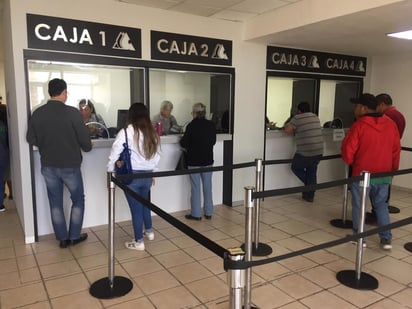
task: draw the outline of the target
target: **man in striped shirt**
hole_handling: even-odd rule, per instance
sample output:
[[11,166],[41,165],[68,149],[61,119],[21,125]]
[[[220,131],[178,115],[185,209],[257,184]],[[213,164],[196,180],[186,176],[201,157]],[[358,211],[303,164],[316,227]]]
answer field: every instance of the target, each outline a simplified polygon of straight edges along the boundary
[[[284,130],[287,133],[295,135],[296,147],[296,152],[293,158],[291,168],[294,174],[302,181],[304,185],[315,185],[317,182],[317,168],[320,160],[323,154],[323,139],[320,121],[317,115],[310,111],[310,106],[308,102],[300,102],[297,107],[297,114],[285,125]],[[309,203],[314,201],[315,190],[311,190],[302,193],[302,198]]]

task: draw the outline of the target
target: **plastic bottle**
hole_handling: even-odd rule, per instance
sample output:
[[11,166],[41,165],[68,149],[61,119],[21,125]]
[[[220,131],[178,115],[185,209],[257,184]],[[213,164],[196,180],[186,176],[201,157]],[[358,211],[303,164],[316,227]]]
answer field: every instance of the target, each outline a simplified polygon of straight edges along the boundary
[[163,126],[161,122],[158,122],[156,125],[156,130],[158,135],[161,136],[163,133]]

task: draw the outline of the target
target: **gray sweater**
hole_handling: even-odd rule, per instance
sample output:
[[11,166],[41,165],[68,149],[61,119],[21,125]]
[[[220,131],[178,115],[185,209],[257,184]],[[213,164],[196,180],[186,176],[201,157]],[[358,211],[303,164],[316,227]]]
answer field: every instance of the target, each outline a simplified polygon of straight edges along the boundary
[[40,153],[42,166],[46,167],[67,168],[73,168],[80,167],[82,160],[81,150],[87,152],[91,150],[92,146],[88,131],[78,110],[59,101],[50,100],[45,104],[34,111],[30,120],[27,133],[27,142],[38,147]]

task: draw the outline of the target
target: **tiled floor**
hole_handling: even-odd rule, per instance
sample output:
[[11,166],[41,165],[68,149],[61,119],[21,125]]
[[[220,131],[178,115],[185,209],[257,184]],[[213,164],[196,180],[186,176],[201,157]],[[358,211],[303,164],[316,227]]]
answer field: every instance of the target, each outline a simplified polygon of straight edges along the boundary
[[[157,308],[161,309],[198,308],[229,308],[228,296],[229,292],[222,259],[200,245],[158,217],[154,217],[155,241],[146,241],[146,252],[141,252],[125,249],[123,243],[131,239],[132,229],[130,221],[117,224],[115,233],[116,253],[115,275],[131,278],[135,287],[125,296],[109,300],[100,300],[89,295],[89,286],[99,279],[108,276],[107,225],[86,229],[90,236],[86,242],[67,249],[59,249],[53,235],[42,238],[37,244],[24,245],[23,235],[13,202],[6,200],[7,211],[0,214],[0,308],[77,308],[87,309],[100,308]],[[279,308],[287,309],[318,308],[412,308],[412,254],[403,248],[404,243],[412,242],[412,224],[393,230],[394,237],[393,248],[389,253],[379,249],[377,236],[368,237],[364,253],[362,270],[378,279],[380,285],[376,290],[364,291],[348,288],[337,281],[336,272],[355,269],[355,245],[346,244],[253,268],[251,297],[253,306],[264,309]],[[272,256],[286,253],[339,238],[347,234],[348,230],[333,227],[328,221],[340,218],[342,205],[342,188],[333,188],[319,191],[313,204],[301,201],[298,194],[266,199],[261,204],[260,242],[270,245],[273,250]],[[183,218],[184,212],[173,214],[225,248],[238,246],[244,242],[244,206],[233,207],[216,206],[213,219],[191,222]],[[400,214],[391,214],[392,221],[412,216],[412,193],[397,189],[392,189],[391,205],[401,208]]]

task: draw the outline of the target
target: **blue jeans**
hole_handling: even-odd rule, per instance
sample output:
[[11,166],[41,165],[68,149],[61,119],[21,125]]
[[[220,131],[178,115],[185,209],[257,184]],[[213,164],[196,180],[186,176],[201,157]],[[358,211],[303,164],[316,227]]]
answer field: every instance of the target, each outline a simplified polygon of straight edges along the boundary
[[[383,183],[381,184],[371,184],[367,191],[366,196],[369,195],[373,204],[377,219],[378,226],[390,224],[390,220],[387,201],[389,185],[388,183]],[[361,198],[361,188],[358,182],[354,182],[351,187],[352,201],[352,210],[353,232],[355,235],[358,231],[359,217]],[[380,239],[381,238],[392,240],[392,235],[390,230],[379,232]]]
[[[51,218],[55,234],[58,240],[74,239],[78,239],[82,228],[84,212],[84,206],[85,200],[82,176],[80,168],[64,168],[42,167],[41,172],[45,180],[51,213]],[[69,231],[67,229],[63,206],[63,188],[64,184],[68,188],[72,203],[69,227]]]
[[[143,223],[146,231],[151,231],[152,227],[152,222],[151,213],[150,209],[146,207],[131,196],[126,193],[126,198],[128,202],[131,213],[134,232],[134,240],[139,241],[143,240]],[[152,178],[136,178],[127,186],[137,194],[143,198],[149,201],[149,194],[152,183]],[[147,173],[152,171],[141,171],[133,170],[133,173]]]
[[[299,178],[304,185],[313,185],[317,184],[317,168],[322,155],[306,157],[300,154],[296,153],[293,158],[291,166],[291,169],[295,175]],[[314,198],[315,191],[302,192],[302,196],[306,198]]]
[[[191,190],[191,215],[195,217],[202,217],[201,210],[201,191],[200,182],[202,182],[203,191],[204,213],[205,215],[210,216],[213,214],[212,188],[212,172],[203,172],[205,173],[190,174]],[[210,166],[194,167],[196,166],[188,166],[188,169],[205,168]]]

